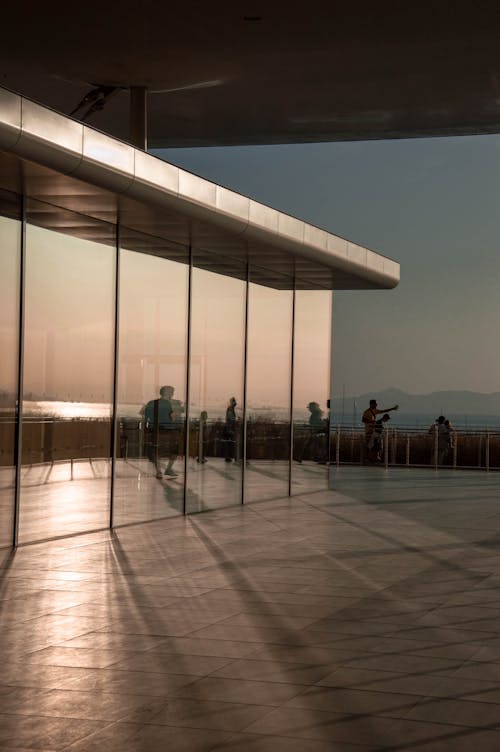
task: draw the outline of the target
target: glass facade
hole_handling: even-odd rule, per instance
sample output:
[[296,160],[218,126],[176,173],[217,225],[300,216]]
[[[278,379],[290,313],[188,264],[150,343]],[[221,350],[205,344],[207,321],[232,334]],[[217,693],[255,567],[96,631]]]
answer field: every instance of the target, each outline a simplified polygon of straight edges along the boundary
[[[123,248],[120,253],[119,278],[118,372],[117,387],[117,430],[113,520],[116,525],[155,519],[183,513],[184,448],[187,354],[188,256],[183,263]],[[170,405],[174,408],[173,426],[163,426],[163,415],[167,390],[162,387],[171,387]],[[176,475],[166,476],[165,471],[170,464]],[[168,477],[172,478],[169,484],[157,482]],[[159,416],[155,422],[155,408]]]
[[3,356],[0,366],[0,547],[254,502],[327,487],[328,437],[326,401],[329,395],[331,311],[332,292],[295,289],[296,281],[291,276],[278,279],[229,256],[219,257],[200,248],[192,248],[30,199],[24,203],[23,217],[0,206],[0,338]]
[[28,223],[26,227],[26,247],[24,357],[22,407],[22,467],[19,522],[19,541],[25,542],[101,528],[106,525],[109,518],[110,490],[110,446],[113,388],[114,314],[114,275],[116,250],[111,246],[58,233]]
[[[293,291],[289,290],[274,289],[250,282],[248,304],[247,412],[246,433],[247,463],[245,478],[245,499],[250,501],[274,498],[287,495],[289,491],[291,430],[290,423],[292,350]],[[250,280],[254,276],[250,269]]]
[[189,459],[187,479],[187,513],[195,512],[242,503],[242,414],[244,383],[244,365],[246,282],[238,278],[225,276],[205,269],[210,259],[197,253],[193,260],[191,291],[191,317],[189,403]]
[[324,488],[328,480],[328,466],[330,458],[330,413],[329,409],[330,385],[332,298],[331,292],[323,291],[297,290],[295,294],[294,311],[293,404],[293,457],[291,483],[292,493],[310,492]]

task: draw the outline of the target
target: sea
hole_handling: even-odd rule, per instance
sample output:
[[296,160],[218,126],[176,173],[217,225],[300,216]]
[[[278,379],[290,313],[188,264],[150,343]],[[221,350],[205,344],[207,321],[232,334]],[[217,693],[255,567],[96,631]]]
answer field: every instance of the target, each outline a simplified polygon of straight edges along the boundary
[[[55,400],[33,400],[23,402],[23,414],[28,417],[75,419],[110,419],[113,407],[108,403],[59,401]],[[465,430],[487,430],[500,431],[500,415],[481,415],[464,413],[460,415],[446,415],[454,428]],[[435,421],[438,415],[428,414],[415,414],[399,411],[391,413],[391,427],[402,429],[428,429]],[[268,418],[269,420],[284,421],[288,420],[289,414],[287,409],[282,407],[264,407],[252,406],[250,412],[253,417]],[[141,420],[143,404],[123,404],[118,405],[118,417],[134,420]],[[340,425],[345,428],[362,428],[361,415],[353,422],[352,416],[343,420],[332,415],[332,426]],[[214,405],[209,411],[209,420],[224,419],[226,405]],[[295,412],[295,419],[306,421],[310,415],[307,411]],[[202,409],[196,406],[192,409],[195,414]],[[8,411],[0,409],[0,413]]]
[[[112,407],[109,403],[61,401],[53,400],[24,400],[23,405],[23,414],[28,417],[37,418],[82,419],[111,419]],[[260,407],[252,407],[251,412],[254,417],[267,417],[271,420],[287,420],[289,416],[288,409],[279,407],[274,408]],[[143,404],[129,404],[123,403],[118,405],[118,417],[133,420],[138,420],[142,419]],[[227,405],[225,402],[217,405],[212,405],[208,410],[210,420],[224,419]],[[205,408],[195,405],[191,408],[194,417]],[[306,410],[298,416],[300,420],[306,420],[309,414]],[[0,407],[0,415],[2,411]]]

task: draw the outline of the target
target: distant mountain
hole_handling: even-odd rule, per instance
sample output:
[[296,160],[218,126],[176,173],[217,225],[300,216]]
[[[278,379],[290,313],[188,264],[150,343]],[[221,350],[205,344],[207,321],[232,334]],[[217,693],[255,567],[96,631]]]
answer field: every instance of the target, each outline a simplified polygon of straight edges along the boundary
[[390,388],[380,391],[342,398],[336,397],[333,401],[333,412],[339,418],[343,410],[346,422],[350,419],[355,408],[358,419],[369,404],[369,399],[376,399],[380,408],[389,408],[398,403],[400,413],[415,415],[435,415],[444,414],[453,419],[454,417],[475,416],[496,417],[500,416],[500,392],[496,392],[487,394],[464,390],[440,391],[422,395],[408,394],[397,388]]

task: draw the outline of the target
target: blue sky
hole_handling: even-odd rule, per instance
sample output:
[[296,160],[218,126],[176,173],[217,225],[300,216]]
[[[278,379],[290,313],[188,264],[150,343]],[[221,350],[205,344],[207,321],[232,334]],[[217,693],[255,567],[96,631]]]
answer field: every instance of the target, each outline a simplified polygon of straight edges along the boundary
[[415,394],[444,389],[467,389],[485,392],[500,391],[500,349],[498,345],[500,294],[500,135],[467,137],[297,145],[160,150],[154,153],[175,164],[398,260],[401,264],[401,283],[395,291],[369,292],[343,292],[335,294],[334,374],[336,394],[357,394],[395,386]]

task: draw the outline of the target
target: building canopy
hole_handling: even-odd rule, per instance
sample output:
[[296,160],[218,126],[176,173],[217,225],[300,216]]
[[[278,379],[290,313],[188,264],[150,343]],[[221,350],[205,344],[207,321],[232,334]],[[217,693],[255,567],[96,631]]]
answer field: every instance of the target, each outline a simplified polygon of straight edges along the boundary
[[[199,177],[7,90],[0,89],[0,181],[3,189],[35,200],[41,224],[49,228],[86,237],[85,216],[120,226],[124,239],[128,230],[151,237],[151,245],[144,251],[169,258],[185,257],[185,248],[193,248],[206,253],[208,268],[230,276],[240,274],[242,261],[262,270],[261,283],[273,287],[296,286],[303,289],[374,289],[395,287],[399,280],[399,264],[377,253]],[[81,213],[81,219],[72,228],[68,212]]]

